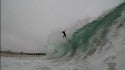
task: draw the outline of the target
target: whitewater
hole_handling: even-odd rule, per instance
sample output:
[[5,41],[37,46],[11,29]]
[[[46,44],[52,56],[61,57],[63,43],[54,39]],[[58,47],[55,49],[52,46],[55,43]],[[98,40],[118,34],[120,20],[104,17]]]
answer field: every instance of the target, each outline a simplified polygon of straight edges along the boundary
[[77,30],[73,33],[71,38],[70,38],[66,41],[62,43],[54,44],[53,47],[50,45],[48,45],[49,50],[47,50],[47,56],[38,58],[30,58],[28,59],[24,58],[20,59],[17,57],[1,57],[1,70],[43,70],[125,70],[125,28],[125,2],[123,3],[117,7],[109,11],[103,15],[91,22]]

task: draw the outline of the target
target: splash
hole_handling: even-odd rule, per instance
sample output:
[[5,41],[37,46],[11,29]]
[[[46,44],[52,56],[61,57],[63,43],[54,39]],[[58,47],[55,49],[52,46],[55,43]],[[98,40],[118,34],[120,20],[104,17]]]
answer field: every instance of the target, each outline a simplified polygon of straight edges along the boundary
[[50,57],[55,58],[60,58],[65,56],[68,57],[73,57],[76,53],[81,54],[81,56],[87,57],[85,56],[92,55],[97,49],[98,48],[104,46],[106,42],[108,39],[109,38],[110,38],[109,34],[111,31],[112,30],[118,28],[116,27],[124,23],[122,23],[125,19],[125,3],[122,3],[122,4],[110,11],[105,15],[100,17],[92,22],[90,23],[89,23],[76,31],[76,32],[73,33],[73,37],[72,38],[67,40],[66,42],[58,44],[59,45],[54,45],[55,51],[55,52],[51,54],[52,56]]

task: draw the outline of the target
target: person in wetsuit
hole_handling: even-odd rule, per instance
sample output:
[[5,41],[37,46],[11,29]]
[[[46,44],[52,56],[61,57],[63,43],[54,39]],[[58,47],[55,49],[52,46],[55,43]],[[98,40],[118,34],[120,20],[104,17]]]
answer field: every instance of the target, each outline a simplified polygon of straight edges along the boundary
[[61,33],[63,33],[63,38],[64,36],[67,40],[66,33],[65,31],[66,31],[66,28],[64,32],[63,30]]

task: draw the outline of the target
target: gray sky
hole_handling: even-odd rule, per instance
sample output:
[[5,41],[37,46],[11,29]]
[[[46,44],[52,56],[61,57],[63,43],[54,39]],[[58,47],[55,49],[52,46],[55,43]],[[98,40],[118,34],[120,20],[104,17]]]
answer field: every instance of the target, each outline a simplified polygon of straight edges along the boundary
[[[63,37],[62,36],[62,34],[58,32],[65,29],[69,29],[71,25],[74,25],[79,20],[85,19],[89,17],[90,18],[95,18],[99,16],[101,14],[110,9],[115,7],[124,1],[125,1],[125,0],[1,0],[1,49],[4,50],[22,51],[27,52],[35,52],[40,51],[46,48],[47,40],[51,40],[52,41],[57,39],[55,38]],[[55,35],[51,32],[56,32],[54,33],[58,35]],[[63,38],[59,38],[61,39]],[[51,37],[48,37],[49,36]],[[56,37],[57,36],[59,37]]]

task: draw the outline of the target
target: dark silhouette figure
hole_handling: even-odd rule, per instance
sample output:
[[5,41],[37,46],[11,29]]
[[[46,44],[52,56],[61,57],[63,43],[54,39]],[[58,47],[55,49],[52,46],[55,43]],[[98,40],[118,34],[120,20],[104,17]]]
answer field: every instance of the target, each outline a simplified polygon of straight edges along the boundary
[[67,40],[66,33],[65,31],[66,31],[66,28],[64,32],[63,30],[61,33],[63,33],[63,38],[64,36]]

